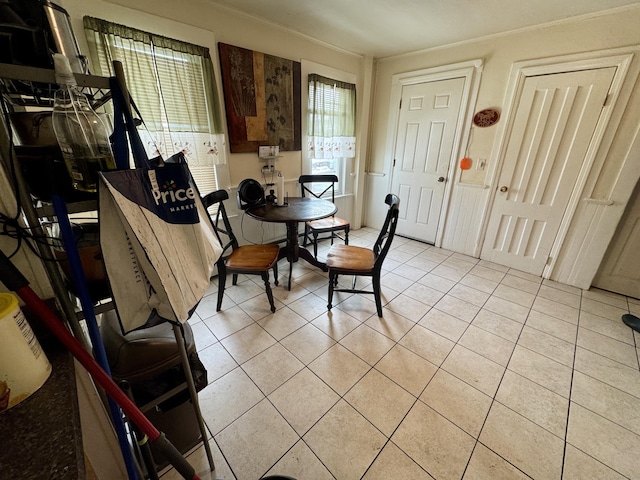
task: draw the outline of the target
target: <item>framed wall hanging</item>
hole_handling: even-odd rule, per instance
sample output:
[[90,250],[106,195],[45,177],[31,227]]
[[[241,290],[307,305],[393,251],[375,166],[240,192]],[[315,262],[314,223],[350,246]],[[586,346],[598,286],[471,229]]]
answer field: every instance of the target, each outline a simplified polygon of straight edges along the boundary
[[500,115],[499,111],[497,109],[489,108],[478,112],[474,115],[473,122],[476,126],[481,127],[488,127],[493,125],[499,121]]
[[258,153],[258,147],[263,145],[278,146],[280,151],[301,151],[301,63],[223,43],[218,43],[219,48],[230,148],[231,153]]

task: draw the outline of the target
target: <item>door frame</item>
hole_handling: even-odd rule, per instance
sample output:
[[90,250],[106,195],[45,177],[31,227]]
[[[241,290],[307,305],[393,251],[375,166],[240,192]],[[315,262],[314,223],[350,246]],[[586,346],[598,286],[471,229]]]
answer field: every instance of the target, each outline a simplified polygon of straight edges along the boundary
[[443,198],[434,246],[441,247],[445,225],[447,220],[446,215],[448,209],[454,182],[455,166],[462,152],[466,151],[470,134],[474,108],[479,91],[480,79],[484,63],[482,58],[474,60],[413,71],[393,75],[391,85],[387,135],[385,156],[389,159],[390,174],[387,184],[387,189],[391,188],[393,177],[393,160],[396,149],[397,134],[400,111],[400,103],[404,86],[460,78],[465,78],[462,94],[459,113]]
[[479,250],[481,254],[485,241],[490,217],[498,189],[498,182],[504,165],[507,146],[511,136],[517,110],[526,79],[535,76],[611,67],[617,67],[606,101],[597,123],[577,179],[549,254],[550,259],[545,266],[542,275],[546,279],[550,278],[572,221],[593,166],[598,151],[610,121],[633,57],[633,53],[620,53],[623,49],[615,49],[516,62],[512,65],[505,95],[503,119],[496,134],[497,142],[490,159],[491,165],[495,166],[488,176],[487,183],[492,193],[488,199],[481,228]]

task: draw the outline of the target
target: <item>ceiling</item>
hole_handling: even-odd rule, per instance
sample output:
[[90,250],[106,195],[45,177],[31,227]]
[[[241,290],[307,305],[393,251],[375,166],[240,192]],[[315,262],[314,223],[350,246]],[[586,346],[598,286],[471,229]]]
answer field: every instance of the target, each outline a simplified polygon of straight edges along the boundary
[[639,0],[529,0],[525,1],[503,0],[341,0],[206,0],[211,3],[281,26],[350,52],[380,58],[427,49],[562,20],[577,16],[591,14],[632,5],[640,6]]

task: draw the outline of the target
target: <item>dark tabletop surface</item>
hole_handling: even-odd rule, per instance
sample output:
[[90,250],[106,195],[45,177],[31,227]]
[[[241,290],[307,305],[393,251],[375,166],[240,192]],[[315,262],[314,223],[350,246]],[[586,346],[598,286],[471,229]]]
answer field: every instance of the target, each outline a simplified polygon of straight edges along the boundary
[[288,197],[288,205],[284,206],[275,206],[268,202],[264,205],[250,208],[245,211],[248,215],[261,221],[281,223],[292,222],[300,222],[319,219],[331,216],[336,213],[337,208],[331,201],[320,199],[305,197]]

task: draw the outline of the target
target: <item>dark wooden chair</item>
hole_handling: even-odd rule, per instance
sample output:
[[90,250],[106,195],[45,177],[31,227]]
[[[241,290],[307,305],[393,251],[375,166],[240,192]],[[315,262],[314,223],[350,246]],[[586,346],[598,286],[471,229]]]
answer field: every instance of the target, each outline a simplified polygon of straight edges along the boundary
[[[348,244],[348,237],[350,229],[350,224],[348,221],[338,217],[332,216],[323,219],[305,222],[305,229],[303,235],[303,246],[306,246],[309,242],[313,244],[314,250],[314,257],[317,258],[317,245],[319,240],[331,239],[331,245],[333,245],[334,238],[339,238]],[[302,197],[309,196],[320,198],[330,192],[332,202],[335,203],[335,185],[338,181],[337,175],[301,175],[299,179]],[[321,185],[320,190],[314,190],[313,185]],[[318,236],[323,234],[329,234],[323,237]],[[343,235],[339,234],[343,231]]]
[[[380,286],[381,268],[392,242],[396,229],[399,211],[399,198],[393,194],[387,194],[385,202],[389,207],[382,229],[372,249],[354,246],[338,244],[332,246],[328,252],[326,264],[328,268],[329,278],[328,309],[331,310],[332,306],[333,292],[340,292],[374,294],[378,317],[382,317],[382,307]],[[373,290],[357,290],[355,286],[357,276],[367,276],[372,277],[372,284]],[[336,288],[339,275],[354,275],[351,289],[341,288]]]
[[270,306],[271,311],[275,312],[274,300],[269,280],[269,270],[274,269],[274,284],[278,285],[277,263],[279,251],[278,245],[274,244],[248,245],[239,246],[230,224],[223,202],[230,197],[225,190],[218,190],[203,196],[203,203],[206,208],[217,205],[217,210],[212,221],[215,232],[223,248],[222,254],[217,263],[218,273],[218,288],[217,311],[221,310],[227,274],[233,274],[232,284],[237,285],[238,274],[255,275],[260,275],[263,279]]

